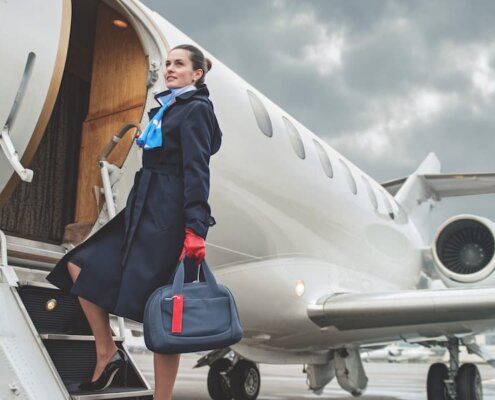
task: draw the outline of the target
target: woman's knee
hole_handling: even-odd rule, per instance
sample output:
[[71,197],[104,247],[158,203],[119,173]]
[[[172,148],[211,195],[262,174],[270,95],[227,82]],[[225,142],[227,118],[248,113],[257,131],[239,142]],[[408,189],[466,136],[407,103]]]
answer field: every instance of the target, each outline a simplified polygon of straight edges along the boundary
[[69,261],[68,263],[67,261],[67,268],[71,277],[73,282],[75,282],[80,272],[81,268],[75,264]]

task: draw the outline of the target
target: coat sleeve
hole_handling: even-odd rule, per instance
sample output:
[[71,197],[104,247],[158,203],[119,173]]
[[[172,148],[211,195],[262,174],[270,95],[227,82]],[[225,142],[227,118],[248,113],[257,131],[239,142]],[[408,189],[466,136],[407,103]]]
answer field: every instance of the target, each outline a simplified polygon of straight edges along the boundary
[[186,228],[190,228],[201,237],[206,238],[209,226],[214,225],[214,219],[210,216],[211,210],[208,203],[210,176],[209,163],[211,154],[212,138],[214,126],[214,116],[213,111],[210,105],[204,102],[195,102],[191,108],[180,128],[183,161],[184,181],[184,218]]

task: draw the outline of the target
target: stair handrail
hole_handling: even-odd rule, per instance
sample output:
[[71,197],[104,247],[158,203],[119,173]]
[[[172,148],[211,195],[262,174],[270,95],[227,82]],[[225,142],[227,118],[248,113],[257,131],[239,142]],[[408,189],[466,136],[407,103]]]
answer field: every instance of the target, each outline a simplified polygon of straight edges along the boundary
[[141,133],[141,127],[139,123],[132,121],[123,124],[115,136],[113,136],[111,140],[103,149],[98,156],[98,163],[101,175],[103,187],[103,192],[107,208],[108,215],[111,220],[116,214],[116,210],[113,193],[111,187],[110,174],[118,168],[107,161],[107,158],[126,133],[134,127],[137,132],[133,135],[136,136]]
[[117,134],[113,136],[111,140],[102,150],[98,156],[98,162],[105,161],[109,155],[124,136],[130,129],[135,128],[140,135],[142,131],[140,124],[137,122],[127,122],[120,128]]
[[0,281],[5,281],[11,286],[18,287],[18,278],[13,268],[8,265],[7,252],[7,241],[6,236],[2,230],[0,230],[0,273],[1,271],[0,277]]
[[[140,124],[136,122],[126,122],[119,130],[117,134],[113,136],[110,142],[103,148],[98,157],[98,162],[100,169],[103,187],[103,191],[109,218],[112,219],[116,214],[116,209],[110,178],[110,172],[115,170],[117,168],[108,162],[107,158],[126,133],[134,127],[139,134],[142,132]],[[125,326],[123,317],[117,317],[120,335],[125,342]],[[134,136],[136,137],[136,132]]]
[[9,131],[7,126],[2,129],[0,133],[0,146],[4,153],[8,161],[11,165],[15,172],[18,174],[22,181],[31,182],[34,174],[33,170],[26,168],[22,165],[20,160],[19,155],[10,137]]

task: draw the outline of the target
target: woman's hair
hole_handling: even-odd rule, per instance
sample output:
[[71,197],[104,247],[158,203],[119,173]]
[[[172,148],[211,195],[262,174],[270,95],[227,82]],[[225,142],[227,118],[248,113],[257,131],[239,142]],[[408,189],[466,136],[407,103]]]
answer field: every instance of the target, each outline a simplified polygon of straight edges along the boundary
[[184,49],[190,51],[190,58],[192,65],[193,70],[199,69],[203,69],[203,75],[199,80],[194,83],[196,87],[204,83],[205,77],[207,72],[211,70],[212,66],[211,60],[205,57],[201,50],[196,47],[192,45],[186,44],[176,46],[170,50],[179,49]]

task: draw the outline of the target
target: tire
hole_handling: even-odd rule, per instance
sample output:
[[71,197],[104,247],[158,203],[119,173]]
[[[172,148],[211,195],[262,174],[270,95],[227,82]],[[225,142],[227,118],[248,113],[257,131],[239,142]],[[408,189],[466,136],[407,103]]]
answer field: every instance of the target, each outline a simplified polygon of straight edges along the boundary
[[255,400],[258,396],[260,389],[260,373],[255,363],[247,360],[239,360],[234,366],[229,375],[230,376],[231,390],[234,400]]
[[444,382],[448,377],[448,369],[446,365],[442,363],[436,363],[431,365],[428,372],[427,381],[427,400],[449,400],[450,398],[447,393],[447,389]]
[[230,388],[230,383],[228,377],[221,374],[221,372],[227,371],[232,365],[232,362],[226,358],[222,358],[217,360],[211,365],[208,373],[207,382],[208,393],[213,400],[231,400],[232,396]]
[[459,369],[456,377],[457,389],[457,400],[482,400],[483,398],[482,383],[480,374],[478,369],[476,365],[469,363],[467,363],[462,365]]

